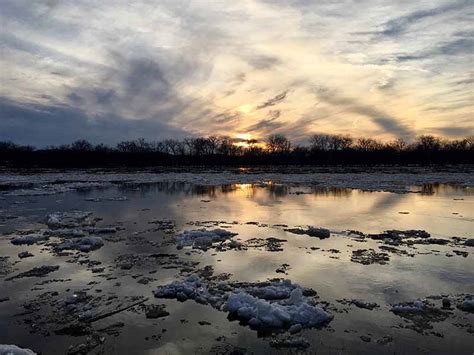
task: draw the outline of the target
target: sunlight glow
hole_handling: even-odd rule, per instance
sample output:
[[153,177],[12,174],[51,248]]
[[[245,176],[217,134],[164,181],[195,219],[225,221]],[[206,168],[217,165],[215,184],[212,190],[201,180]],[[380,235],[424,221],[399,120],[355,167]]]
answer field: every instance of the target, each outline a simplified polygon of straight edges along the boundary
[[247,114],[251,112],[253,108],[252,105],[246,104],[244,105],[242,105],[237,108],[237,111],[243,114]]
[[249,133],[239,133],[234,135],[235,137],[235,138],[243,140],[248,140],[252,139],[252,135]]

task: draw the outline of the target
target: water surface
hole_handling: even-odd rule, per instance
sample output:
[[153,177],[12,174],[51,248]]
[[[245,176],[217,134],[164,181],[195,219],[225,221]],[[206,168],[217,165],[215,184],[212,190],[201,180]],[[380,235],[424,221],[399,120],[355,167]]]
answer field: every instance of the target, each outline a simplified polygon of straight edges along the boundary
[[[0,202],[1,214],[10,218],[0,219],[0,254],[14,262],[14,274],[39,265],[61,265],[60,271],[43,278],[27,278],[14,281],[1,281],[2,293],[11,300],[0,303],[0,343],[13,343],[49,354],[63,354],[69,345],[83,342],[85,338],[51,334],[46,339],[37,328],[49,328],[38,319],[38,327],[24,323],[22,304],[47,291],[59,291],[58,298],[65,297],[73,291],[87,288],[88,292],[124,296],[147,296],[150,303],[165,304],[171,316],[157,320],[146,319],[138,307],[97,322],[96,329],[118,322],[124,323],[119,336],[105,336],[105,342],[94,350],[105,349],[106,353],[224,353],[238,346],[254,353],[279,351],[269,346],[270,338],[228,319],[227,314],[194,302],[154,299],[151,291],[158,286],[184,277],[179,268],[162,268],[156,265],[139,265],[130,270],[116,268],[116,258],[123,254],[174,253],[182,260],[200,262],[196,268],[212,265],[215,274],[230,273],[233,281],[263,281],[270,278],[283,277],[301,285],[316,290],[321,300],[327,302],[334,319],[326,328],[305,330],[301,333],[311,344],[308,352],[333,353],[412,353],[424,351],[431,353],[472,353],[474,346],[472,334],[473,314],[455,311],[447,320],[431,323],[432,329],[421,334],[406,326],[411,323],[389,311],[392,304],[433,296],[474,293],[474,264],[470,247],[446,245],[399,246],[415,256],[391,254],[388,264],[363,265],[351,261],[352,252],[360,248],[379,250],[381,242],[370,239],[361,240],[345,231],[354,230],[369,233],[379,233],[388,230],[424,229],[435,238],[474,237],[474,189],[440,185],[413,187],[411,193],[367,192],[349,189],[319,189],[307,186],[270,184],[237,184],[218,186],[200,186],[184,183],[126,184],[100,189],[87,189],[46,196],[5,196]],[[124,228],[113,236],[107,238],[103,247],[87,254],[88,260],[100,260],[107,276],[95,273],[72,257],[54,255],[45,245],[15,246],[10,243],[8,234],[20,230],[44,228],[43,219],[48,212],[73,210],[92,211],[94,216],[101,218],[99,226],[118,225]],[[209,228],[222,227],[237,233],[236,239],[243,242],[252,238],[276,237],[286,240],[280,253],[257,248],[228,251],[176,249],[173,235],[184,230],[197,229],[203,226]],[[331,237],[323,240],[285,231],[286,227],[313,226],[330,229]],[[341,304],[340,299],[358,299],[379,304],[379,308],[369,310]],[[156,220],[172,220],[175,224],[175,233],[166,234],[149,223]],[[20,260],[16,254],[26,249],[36,256]],[[275,273],[281,264],[290,264],[287,274]],[[389,335],[394,340],[383,346],[375,341]],[[136,282],[145,275],[155,279],[146,285]],[[69,280],[41,285],[34,284],[49,279]],[[467,251],[468,256],[456,255],[452,250]],[[371,337],[371,342],[363,342],[359,336]],[[207,321],[209,325],[200,325],[198,321]]]

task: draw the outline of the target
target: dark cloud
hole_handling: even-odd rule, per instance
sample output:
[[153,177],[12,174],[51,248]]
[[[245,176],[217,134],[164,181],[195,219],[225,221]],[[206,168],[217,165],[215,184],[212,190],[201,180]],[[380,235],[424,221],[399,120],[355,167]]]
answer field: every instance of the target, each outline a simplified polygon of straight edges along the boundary
[[280,117],[281,113],[281,111],[277,110],[270,110],[268,113],[269,118],[263,119],[245,129],[246,132],[254,132],[256,131],[267,134],[272,131],[284,126],[285,125],[281,122],[276,122],[276,120]]
[[359,114],[368,117],[377,125],[385,131],[401,138],[409,139],[414,136],[413,132],[407,127],[401,123],[400,123],[398,119],[372,106],[359,103],[352,99],[340,96],[333,90],[322,88],[317,91],[319,99],[336,106],[341,106],[346,108],[342,111]]
[[379,38],[382,37],[397,37],[403,34],[413,25],[423,20],[450,12],[462,9],[472,4],[471,0],[466,0],[462,1],[454,1],[445,5],[429,9],[415,11],[406,15],[389,20],[381,25],[382,29],[377,31],[362,32],[358,32],[358,34],[372,34]]
[[439,134],[440,134],[444,136],[459,137],[464,137],[473,136],[474,134],[474,126],[469,126],[471,127],[447,127],[435,128],[427,129]]
[[270,69],[279,64],[280,64],[280,59],[274,56],[260,55],[255,55],[248,58],[247,59],[248,63],[253,67],[256,69],[261,70],[266,70]]
[[474,54],[474,38],[463,38],[443,43],[431,48],[426,49],[412,54],[402,55],[397,55],[396,60],[400,62],[416,60],[424,59],[428,59],[437,56],[451,56],[467,54],[470,55]]
[[260,105],[259,105],[255,108],[258,110],[268,107],[273,106],[279,103],[285,99],[287,95],[288,91],[286,91],[268,100]]
[[27,104],[22,104],[5,99],[0,99],[0,141],[9,140],[18,143],[39,146],[44,146],[52,144],[67,144],[78,139],[86,139],[94,143],[114,144],[122,140],[142,138],[149,140],[157,140],[170,137],[180,137],[189,136],[188,133],[159,121],[151,119],[135,120],[129,120],[116,116],[89,117],[85,112],[76,108],[67,106],[50,106]]
[[215,123],[220,124],[224,124],[232,122],[240,119],[241,115],[239,112],[223,112],[225,113],[220,113],[212,117],[212,121]]

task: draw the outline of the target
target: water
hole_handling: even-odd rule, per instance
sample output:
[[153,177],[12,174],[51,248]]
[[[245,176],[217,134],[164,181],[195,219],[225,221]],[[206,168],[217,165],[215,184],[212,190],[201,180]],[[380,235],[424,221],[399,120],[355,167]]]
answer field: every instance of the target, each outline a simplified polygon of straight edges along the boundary
[[[246,348],[249,353],[288,352],[268,346],[272,335],[262,334],[227,318],[227,313],[190,301],[154,299],[152,292],[155,287],[184,277],[182,264],[172,268],[146,263],[124,270],[117,267],[116,257],[124,254],[175,253],[180,261],[198,261],[196,268],[213,265],[215,274],[230,273],[232,281],[264,281],[270,278],[282,277],[317,291],[320,300],[328,302],[334,320],[322,329],[308,329],[301,333],[311,344],[308,352],[329,353],[442,353],[449,352],[470,354],[474,348],[472,314],[453,309],[446,320],[429,323],[433,328],[424,330],[424,335],[408,328],[412,323],[390,312],[390,305],[435,295],[474,294],[472,248],[461,245],[418,245],[396,247],[415,255],[413,257],[389,253],[390,261],[385,265],[376,264],[364,265],[351,261],[352,251],[359,249],[377,249],[383,244],[373,239],[359,239],[344,231],[355,230],[367,233],[378,233],[388,230],[423,229],[436,238],[474,237],[474,189],[442,185],[413,187],[411,193],[367,192],[348,189],[317,189],[305,186],[272,184],[261,185],[241,184],[205,187],[184,183],[159,183],[155,184],[123,184],[108,188],[82,190],[46,196],[9,196],[0,201],[1,215],[15,218],[0,220],[0,256],[10,256],[14,270],[10,276],[40,265],[60,265],[60,270],[43,278],[26,278],[13,281],[1,281],[1,297],[10,297],[10,301],[0,302],[0,343],[13,343],[49,354],[62,354],[70,345],[85,342],[85,336],[54,335],[53,326],[40,315],[31,323],[31,315],[17,315],[25,310],[22,306],[47,291],[58,291],[52,300],[63,299],[76,290],[88,289],[91,294],[123,297],[146,296],[150,303],[165,304],[170,316],[163,319],[147,319],[138,306],[94,323],[95,330],[121,321],[120,336],[104,335],[105,341],[94,350],[109,353],[226,353],[237,347]],[[57,256],[45,245],[13,246],[6,234],[19,230],[45,228],[42,222],[48,212],[73,210],[90,211],[101,220],[98,226],[119,225],[124,229],[107,238],[103,247],[87,254],[89,259],[100,261],[105,269],[102,273],[93,273],[73,255]],[[174,221],[176,231],[216,226],[238,233],[236,239],[243,242],[252,238],[284,238],[283,251],[274,252],[258,249],[217,251],[212,248],[206,251],[187,249],[177,250],[173,238],[148,222],[165,219]],[[322,240],[285,231],[287,227],[308,226],[324,227],[332,232],[331,238]],[[337,302],[344,298],[375,302],[381,306],[371,311]],[[25,249],[36,256],[20,260],[15,255]],[[284,263],[291,265],[286,275],[274,271]],[[386,345],[376,344],[385,335],[394,339]],[[43,280],[62,279],[67,281],[35,285]],[[144,276],[153,278],[147,285],[136,282]],[[466,257],[454,254],[453,250],[470,252]],[[360,336],[371,337],[371,342],[361,341]],[[39,314],[49,313],[43,304]],[[211,323],[200,325],[199,320]]]

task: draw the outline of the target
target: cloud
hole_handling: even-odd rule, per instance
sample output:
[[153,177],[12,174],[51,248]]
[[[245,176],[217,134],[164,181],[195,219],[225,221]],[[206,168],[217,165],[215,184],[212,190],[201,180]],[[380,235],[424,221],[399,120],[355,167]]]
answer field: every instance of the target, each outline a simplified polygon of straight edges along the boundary
[[263,119],[245,129],[245,132],[257,132],[261,134],[262,135],[267,135],[268,133],[285,126],[286,125],[282,122],[278,122],[276,121],[279,116],[279,114],[277,115],[267,119]]
[[403,34],[409,30],[411,26],[416,24],[426,19],[445,14],[453,11],[460,10],[471,5],[469,0],[463,1],[454,1],[434,8],[418,10],[410,13],[387,21],[381,25],[382,29],[377,31],[359,32],[361,34],[372,34],[379,38],[384,37],[397,37]]
[[432,48],[426,49],[419,52],[413,54],[403,55],[399,55],[395,58],[399,61],[410,61],[424,59],[428,59],[432,58],[436,56],[456,56],[465,54],[473,56],[474,52],[474,38],[462,38],[440,44]]
[[247,60],[250,65],[256,69],[261,70],[268,70],[281,63],[281,61],[278,57],[274,56],[262,55],[255,55],[248,57]]
[[440,134],[444,136],[457,137],[463,137],[474,136],[474,127],[464,126],[466,127],[441,127],[431,128],[431,129],[434,133],[439,135]]
[[[166,134],[234,134],[249,129],[256,136],[277,132],[298,140],[318,129],[325,132],[336,132],[349,124],[354,135],[373,134],[383,139],[391,135],[410,135],[428,132],[433,123],[448,126],[459,117],[462,126],[470,113],[466,101],[471,91],[472,78],[465,75],[471,71],[473,45],[469,1],[434,0],[429,2],[331,1],[292,0],[229,2],[225,6],[216,1],[134,1],[132,6],[126,1],[119,2],[104,0],[99,2],[3,0],[0,15],[3,30],[0,36],[0,97],[18,112],[9,118],[1,111],[2,135],[25,141],[35,114],[41,122],[62,126],[64,134],[54,135],[43,129],[38,130],[45,137],[27,136],[35,141],[56,143],[83,131],[99,139],[91,127],[104,134],[104,141],[114,141],[113,134],[119,137],[145,135],[144,126],[152,131],[161,127]],[[315,109],[313,87],[322,85],[331,89],[331,94]],[[119,126],[128,128],[112,129],[114,119]],[[71,118],[58,119],[59,111]],[[25,125],[25,135],[21,137],[21,125]],[[242,106],[256,109],[242,111]]]
[[122,140],[144,138],[153,141],[171,137],[182,137],[189,136],[189,133],[153,119],[132,121],[118,116],[109,116],[90,118],[85,112],[75,108],[66,106],[61,107],[27,104],[21,104],[5,99],[0,99],[0,141],[10,140],[22,144],[32,145],[41,147],[52,144],[67,144],[78,139],[86,139],[94,143],[114,144]]
[[269,99],[263,103],[257,106],[256,109],[258,110],[272,106],[276,105],[281,102],[286,98],[288,91],[285,91],[280,94],[279,94],[274,97]]
[[338,107],[344,107],[344,112],[350,112],[368,117],[374,123],[385,131],[398,137],[409,139],[413,138],[414,134],[407,126],[401,123],[399,119],[373,106],[360,103],[350,98],[342,96],[333,90],[326,88],[320,88],[316,93],[319,99]]

